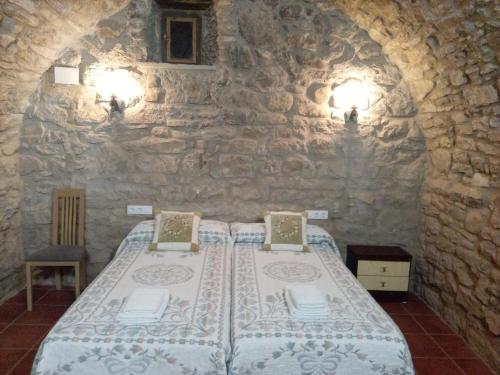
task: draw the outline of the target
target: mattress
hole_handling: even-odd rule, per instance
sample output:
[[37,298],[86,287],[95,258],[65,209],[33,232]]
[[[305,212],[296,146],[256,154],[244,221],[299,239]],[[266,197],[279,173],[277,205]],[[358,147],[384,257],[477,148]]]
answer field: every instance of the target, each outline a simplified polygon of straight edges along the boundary
[[[233,253],[232,311],[231,318],[231,341],[233,352],[229,368],[229,374],[265,374],[274,375],[287,374],[321,375],[334,374],[338,375],[391,374],[395,375],[414,374],[411,356],[405,340],[397,326],[370,295],[357,281],[344,264],[335,245],[331,238],[320,243],[310,244],[311,252],[262,251],[262,243],[235,243]],[[325,293],[331,312],[329,319],[322,321],[304,321],[291,319],[283,294],[283,287],[290,285],[309,285],[315,284]]]
[[[39,348],[32,370],[33,374],[211,374],[227,374],[226,363],[231,352],[229,338],[230,291],[230,273],[232,245],[227,224],[214,221],[202,221],[200,229],[200,252],[172,252],[148,251],[153,232],[153,221],[147,221],[140,224],[125,238],[112,261],[66,312],[49,333]],[[136,287],[167,287],[171,296],[167,310],[159,322],[127,324],[120,323],[116,318],[124,298]]]

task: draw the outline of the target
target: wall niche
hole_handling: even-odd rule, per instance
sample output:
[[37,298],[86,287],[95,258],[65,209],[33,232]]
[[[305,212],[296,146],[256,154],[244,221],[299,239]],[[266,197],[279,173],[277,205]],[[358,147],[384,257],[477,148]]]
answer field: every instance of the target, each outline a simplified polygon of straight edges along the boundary
[[149,33],[148,61],[180,64],[213,65],[217,58],[218,53],[217,36],[217,23],[212,0],[154,0],[152,4],[151,20]]

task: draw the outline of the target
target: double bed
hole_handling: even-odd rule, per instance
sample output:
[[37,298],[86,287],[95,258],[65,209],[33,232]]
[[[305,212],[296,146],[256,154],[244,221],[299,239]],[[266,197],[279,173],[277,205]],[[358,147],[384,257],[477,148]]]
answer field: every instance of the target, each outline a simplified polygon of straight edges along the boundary
[[[314,234],[315,228],[309,225],[308,234],[309,252],[263,251],[264,231],[263,224],[256,224],[249,230],[248,224],[243,232],[233,224],[232,230],[235,241],[233,252],[232,283],[231,332],[232,355],[229,370],[229,374],[262,375],[293,374],[316,375],[390,374],[399,375],[414,373],[411,356],[404,338],[397,326],[347,269],[332,238],[325,231]],[[303,321],[290,318],[282,289],[291,285],[316,285],[325,293],[331,312],[330,318],[323,321]]]
[[[153,237],[153,221],[147,221],[140,224],[124,239],[112,261],[69,309],[52,329],[41,345],[34,363],[32,373],[45,375],[66,374],[200,374],[227,374],[226,365],[230,355],[229,330],[230,300],[230,285],[232,242],[227,224],[215,221],[202,221],[199,232],[200,248],[199,252],[149,252],[148,247]],[[124,298],[136,287],[166,287],[170,292],[170,302],[160,322],[131,324],[120,323],[117,317]]]
[[[226,374],[243,375],[292,374],[315,375],[373,375],[377,374],[414,375],[411,357],[405,339],[395,324],[346,268],[332,237],[319,227],[307,226],[309,252],[263,251],[265,232],[263,224],[232,224],[230,233],[228,224],[218,221],[202,220],[199,231],[199,252],[149,251],[153,239],[154,221],[145,221],[136,226],[124,239],[110,263],[60,319],[40,346],[32,370],[32,375],[83,374],[153,375],[160,374],[211,375]],[[117,317],[124,300],[134,288],[168,288],[170,295],[168,307],[160,321],[153,323],[122,323]],[[331,313],[328,319],[303,321],[291,318],[284,298],[283,289],[292,285],[316,285],[325,293]]]

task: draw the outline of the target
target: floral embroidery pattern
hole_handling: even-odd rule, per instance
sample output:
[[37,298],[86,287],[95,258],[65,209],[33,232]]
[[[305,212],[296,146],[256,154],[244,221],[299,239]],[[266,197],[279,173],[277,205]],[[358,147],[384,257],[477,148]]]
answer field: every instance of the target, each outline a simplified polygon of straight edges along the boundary
[[[276,241],[279,242],[285,240],[285,243],[300,243],[302,242],[300,230],[302,217],[301,216],[283,215],[271,215],[272,235],[272,242]],[[275,237],[279,237],[276,240]]]
[[[221,360],[222,352],[213,353],[210,357],[210,361],[213,366],[213,370],[208,370],[200,371],[185,365],[174,355],[163,348],[148,349],[141,345],[134,344],[129,346],[120,344],[106,349],[98,346],[86,351],[75,360],[69,361],[63,365],[59,365],[50,372],[44,372],[43,375],[55,375],[59,374],[70,373],[77,368],[82,369],[79,365],[88,362],[102,363],[109,374],[118,375],[134,375],[147,374],[154,365],[157,369],[161,368],[163,372],[176,371],[176,373],[187,374],[214,375],[223,374],[225,369],[225,365]],[[41,373],[35,372],[36,375]]]
[[[271,356],[267,357],[257,362],[253,362],[246,368],[231,367],[230,371],[234,374],[257,374],[260,370],[264,370],[270,363],[283,357],[288,355],[291,359],[295,358],[299,365],[301,371],[301,375],[333,375],[341,362],[351,357],[355,357],[357,360],[366,361],[367,355],[362,353],[351,344],[339,345],[329,341],[323,341],[322,345],[314,341],[308,341],[304,344],[298,344],[294,342],[289,342],[284,346],[273,352]],[[238,348],[235,351],[235,360],[240,354]]]
[[[410,375],[414,373],[408,348],[402,335],[395,324],[373,300],[345,267],[331,238],[332,246],[328,241],[311,244],[311,253],[269,252],[261,251],[263,243],[236,243],[234,252],[232,318],[232,341],[234,346],[229,373],[234,375],[273,374],[275,370],[287,368],[290,374],[325,375],[360,373],[374,375]],[[317,270],[319,277],[312,282],[324,288],[326,299],[332,313],[329,319],[317,321],[306,321],[291,318],[284,300],[282,290],[289,283],[317,275],[311,269]],[[267,283],[267,277],[274,278],[273,283]],[[265,352],[259,349],[265,346]]]
[[305,263],[297,262],[285,262],[275,262],[267,264],[264,268],[264,273],[268,276],[272,278],[284,281],[293,282],[310,282],[318,279],[322,276],[321,271],[317,268],[311,265]]
[[[373,374],[409,375],[413,373],[405,367],[390,367],[376,363],[376,361],[368,359],[368,355],[352,344],[335,344],[334,342],[325,340],[321,344],[315,341],[310,340],[302,344],[290,341],[267,357],[259,361],[255,361],[244,367],[230,366],[230,374],[237,374],[254,375],[268,368],[271,363],[285,357],[291,361],[295,360],[298,364],[302,375],[335,375],[341,363],[346,361],[365,362],[370,362]],[[237,346],[233,352],[233,365],[240,355],[240,350]],[[409,352],[404,353],[400,351],[399,356],[403,361],[405,356],[409,356]]]
[[193,228],[193,216],[186,214],[162,214],[160,225],[160,231],[159,235],[158,242],[187,242],[191,241],[192,234]]
[[[228,337],[229,281],[232,244],[225,223],[205,221],[204,234],[212,241],[205,242],[197,255],[187,258],[185,253],[171,252],[160,258],[150,258],[147,244],[151,242],[153,221],[138,226],[137,230],[123,241],[115,257],[57,323],[41,345],[33,367],[33,374],[47,375],[66,374],[72,371],[80,373],[130,375],[154,373],[165,373],[211,375],[225,375],[229,341]],[[167,309],[160,322],[128,324],[116,320],[125,292],[139,281],[154,286],[171,285],[171,297]],[[184,281],[182,299],[176,291],[176,284]]]
[[165,286],[187,282],[189,280],[193,277],[194,273],[193,269],[189,267],[181,265],[173,264],[163,265],[165,264],[159,264],[157,265],[153,265],[140,268],[135,271],[132,276],[135,282],[143,285],[158,286]]

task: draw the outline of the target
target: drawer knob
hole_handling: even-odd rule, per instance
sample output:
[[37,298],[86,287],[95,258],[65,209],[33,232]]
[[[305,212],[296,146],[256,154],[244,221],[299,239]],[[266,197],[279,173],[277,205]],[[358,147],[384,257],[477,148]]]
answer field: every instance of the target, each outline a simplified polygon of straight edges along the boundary
[[382,266],[381,268],[381,272],[385,273],[386,271],[387,273],[387,267],[386,266]]
[[381,287],[385,287],[386,286],[386,282],[385,281],[381,281],[380,284]]

